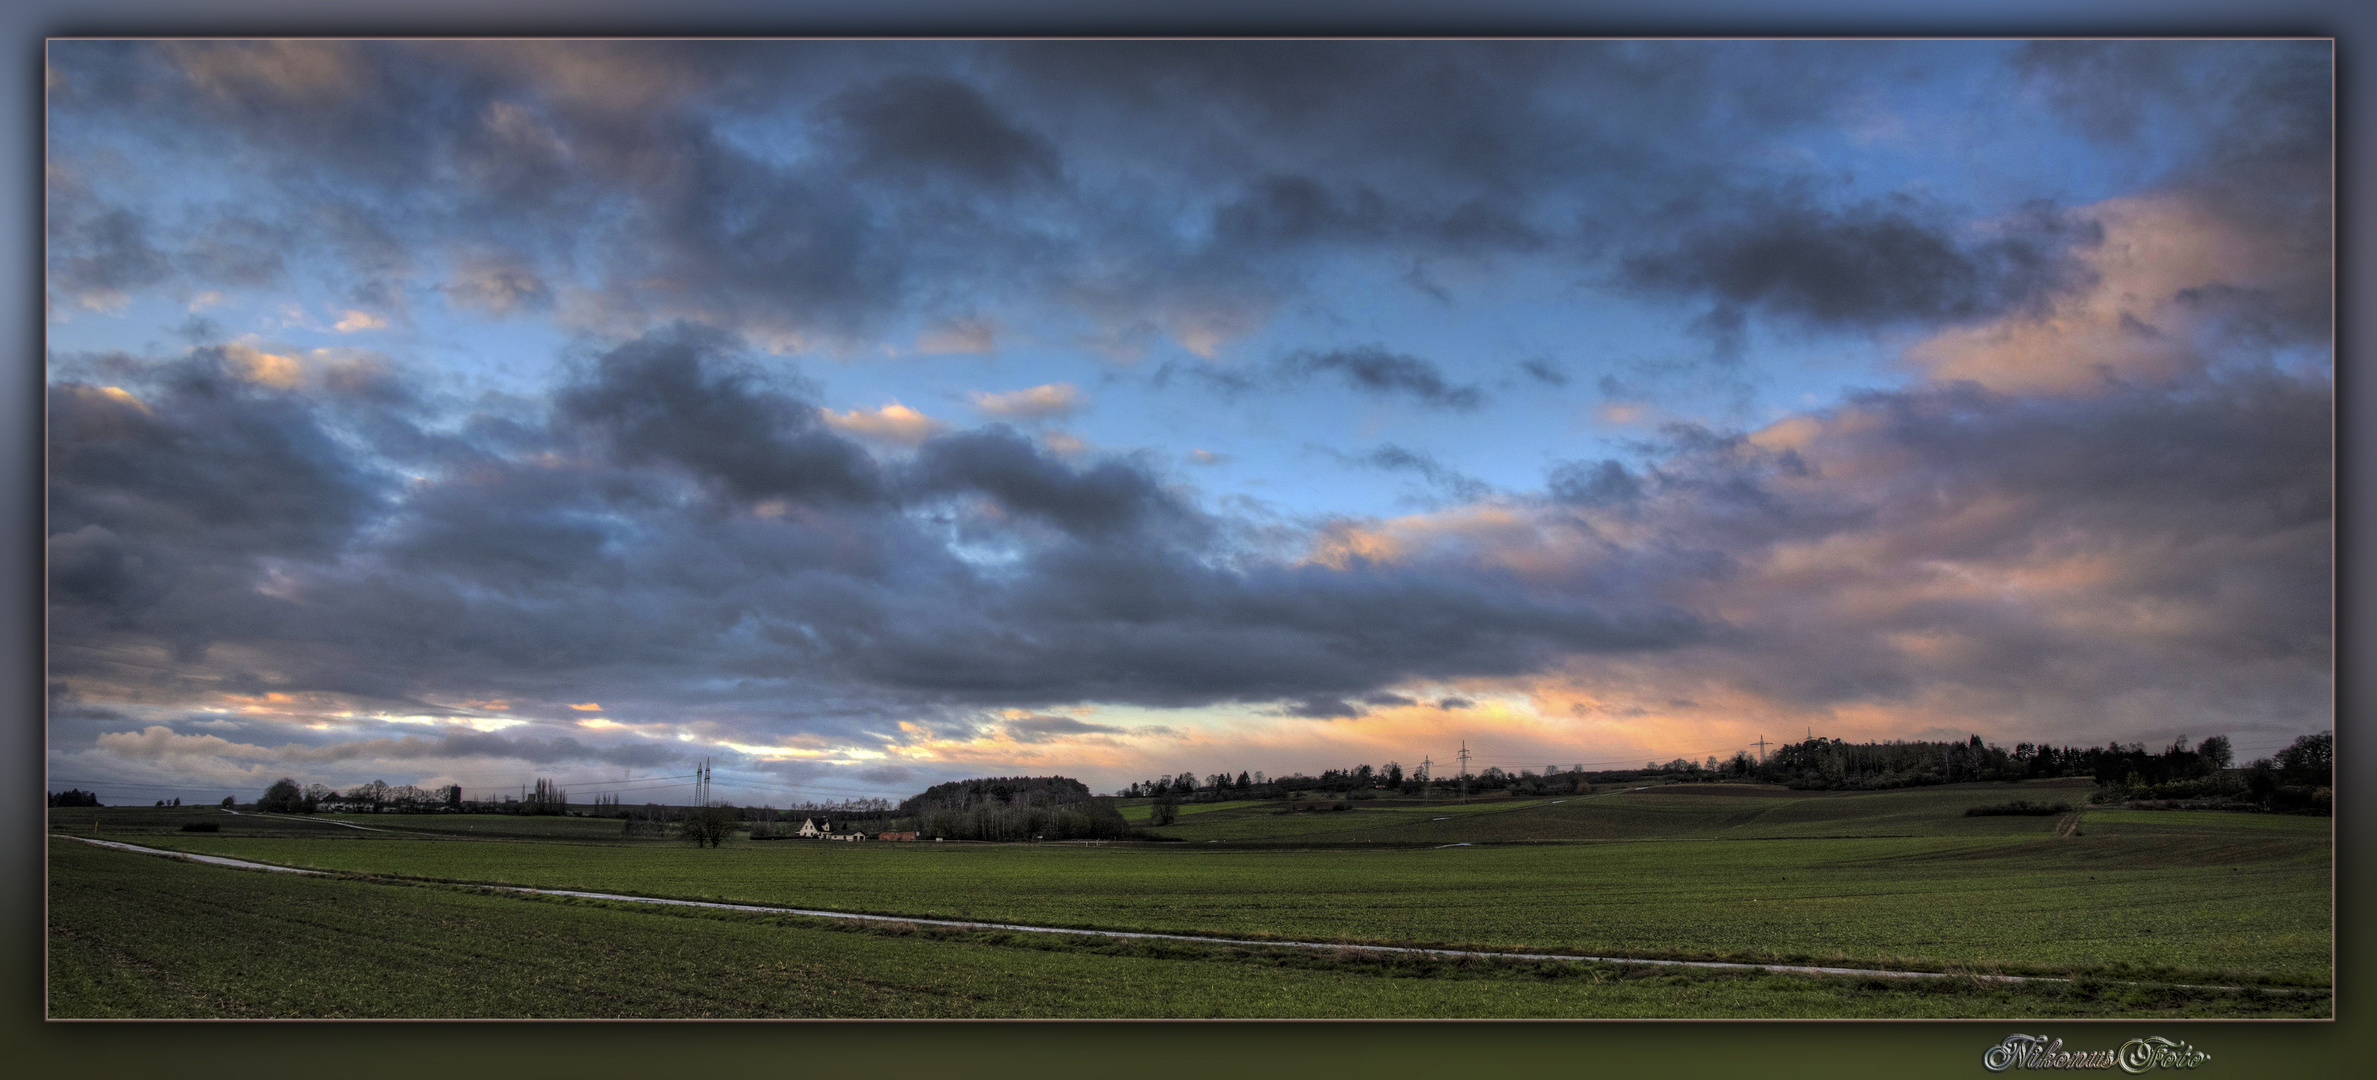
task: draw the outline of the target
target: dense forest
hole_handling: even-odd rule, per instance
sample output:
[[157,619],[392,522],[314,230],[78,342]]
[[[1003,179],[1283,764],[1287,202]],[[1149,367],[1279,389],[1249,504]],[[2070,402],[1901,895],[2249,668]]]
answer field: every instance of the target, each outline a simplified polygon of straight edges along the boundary
[[1132,831],[1110,799],[1094,796],[1082,782],[1064,777],[1005,777],[962,780],[936,785],[900,803],[898,815],[913,820],[920,835],[955,840],[1098,839],[1127,837]]

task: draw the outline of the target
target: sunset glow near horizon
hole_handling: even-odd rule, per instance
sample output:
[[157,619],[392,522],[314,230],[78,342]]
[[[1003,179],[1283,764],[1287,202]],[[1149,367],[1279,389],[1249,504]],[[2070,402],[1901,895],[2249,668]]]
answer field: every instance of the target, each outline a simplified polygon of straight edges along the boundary
[[54,42],[48,64],[49,774],[117,802],[255,795],[276,778],[510,790],[540,777],[632,802],[681,800],[692,762],[714,760],[718,796],[749,804],[905,795],[960,776],[1066,774],[1105,792],[1154,776],[1446,763],[1464,742],[1476,767],[1628,766],[1818,736],[2098,744],[2228,734],[2246,759],[2332,726],[2332,48],[2313,42]]

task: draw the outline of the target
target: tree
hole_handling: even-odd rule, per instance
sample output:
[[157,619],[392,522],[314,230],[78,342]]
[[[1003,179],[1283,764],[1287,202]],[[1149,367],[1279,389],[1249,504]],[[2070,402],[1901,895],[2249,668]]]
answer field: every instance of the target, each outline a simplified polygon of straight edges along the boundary
[[77,789],[70,789],[63,792],[49,793],[47,804],[51,807],[96,807],[100,805],[95,793]]
[[731,807],[697,807],[690,810],[679,836],[696,847],[705,846],[716,848],[730,836],[740,816],[739,810]]
[[235,804],[235,799],[231,796],[226,796],[221,802],[221,808],[227,810],[231,809]]
[[2324,732],[2319,734],[2299,737],[2293,744],[2278,753],[2275,764],[2288,780],[2298,784],[2329,785],[2332,779],[2333,761],[2333,732]]
[[262,796],[257,800],[256,807],[259,811],[289,813],[300,812],[308,809],[302,790],[293,779],[284,777],[270,785]]
[[2209,762],[2214,769],[2226,769],[2232,767],[2234,760],[2233,748],[2229,739],[2225,736],[2214,736],[2204,740],[2196,749],[2196,753]]

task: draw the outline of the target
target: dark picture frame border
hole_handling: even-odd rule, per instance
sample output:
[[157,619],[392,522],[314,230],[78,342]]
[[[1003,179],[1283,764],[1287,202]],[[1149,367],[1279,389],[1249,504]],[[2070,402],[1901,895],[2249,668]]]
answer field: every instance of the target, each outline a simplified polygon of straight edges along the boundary
[[[2351,0],[2040,0],[1914,5],[1845,0],[1779,5],[1733,0],[1362,2],[1123,4],[1090,0],[795,0],[713,0],[472,3],[461,0],[363,0],[331,6],[280,0],[21,0],[0,17],[11,62],[0,144],[9,147],[1,297],[12,305],[19,358],[0,368],[1,519],[0,658],[13,742],[0,757],[26,801],[44,786],[42,124],[43,44],[51,36],[253,36],[1456,37],[1479,36],[1758,37],[2315,37],[2335,40],[2337,104],[2336,703],[2342,772],[2377,776],[2377,750],[2340,721],[2366,712],[2377,641],[2361,631],[2377,607],[2377,583],[2353,572],[2358,542],[2377,533],[2376,384],[2356,377],[2366,347],[2351,315],[2377,309],[2377,277],[2355,272],[2377,248],[2377,221],[2356,206],[2357,182],[2377,175],[2377,105],[2362,55],[2377,44],[2377,6]],[[32,1076],[198,1075],[328,1071],[344,1076],[1005,1075],[1042,1071],[1139,1076],[1255,1071],[1263,1074],[1656,1069],[1665,1075],[1753,1077],[1982,1074],[1981,1052],[2018,1028],[2096,1050],[2149,1034],[2185,1040],[2213,1055],[2203,1075],[2340,1076],[2373,1015],[2356,977],[2370,970],[2371,933],[2339,916],[2335,1021],[2071,1021],[2018,1025],[2000,1021],[1145,1021],[754,1023],[625,1022],[103,1023],[44,1022],[42,814],[31,804],[0,833],[1,1031]],[[2357,787],[2338,801],[2337,914],[2370,896],[2374,861],[2343,840],[2374,835]]]

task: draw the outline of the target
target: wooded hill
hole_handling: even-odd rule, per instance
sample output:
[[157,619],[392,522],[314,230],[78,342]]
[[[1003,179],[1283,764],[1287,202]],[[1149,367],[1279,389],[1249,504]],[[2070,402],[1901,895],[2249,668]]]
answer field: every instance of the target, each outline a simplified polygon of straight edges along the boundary
[[1082,782],[1064,777],[1003,777],[962,780],[936,785],[900,803],[900,816],[913,819],[920,835],[959,840],[1098,839],[1127,837],[1132,830],[1109,799],[1094,796]]

